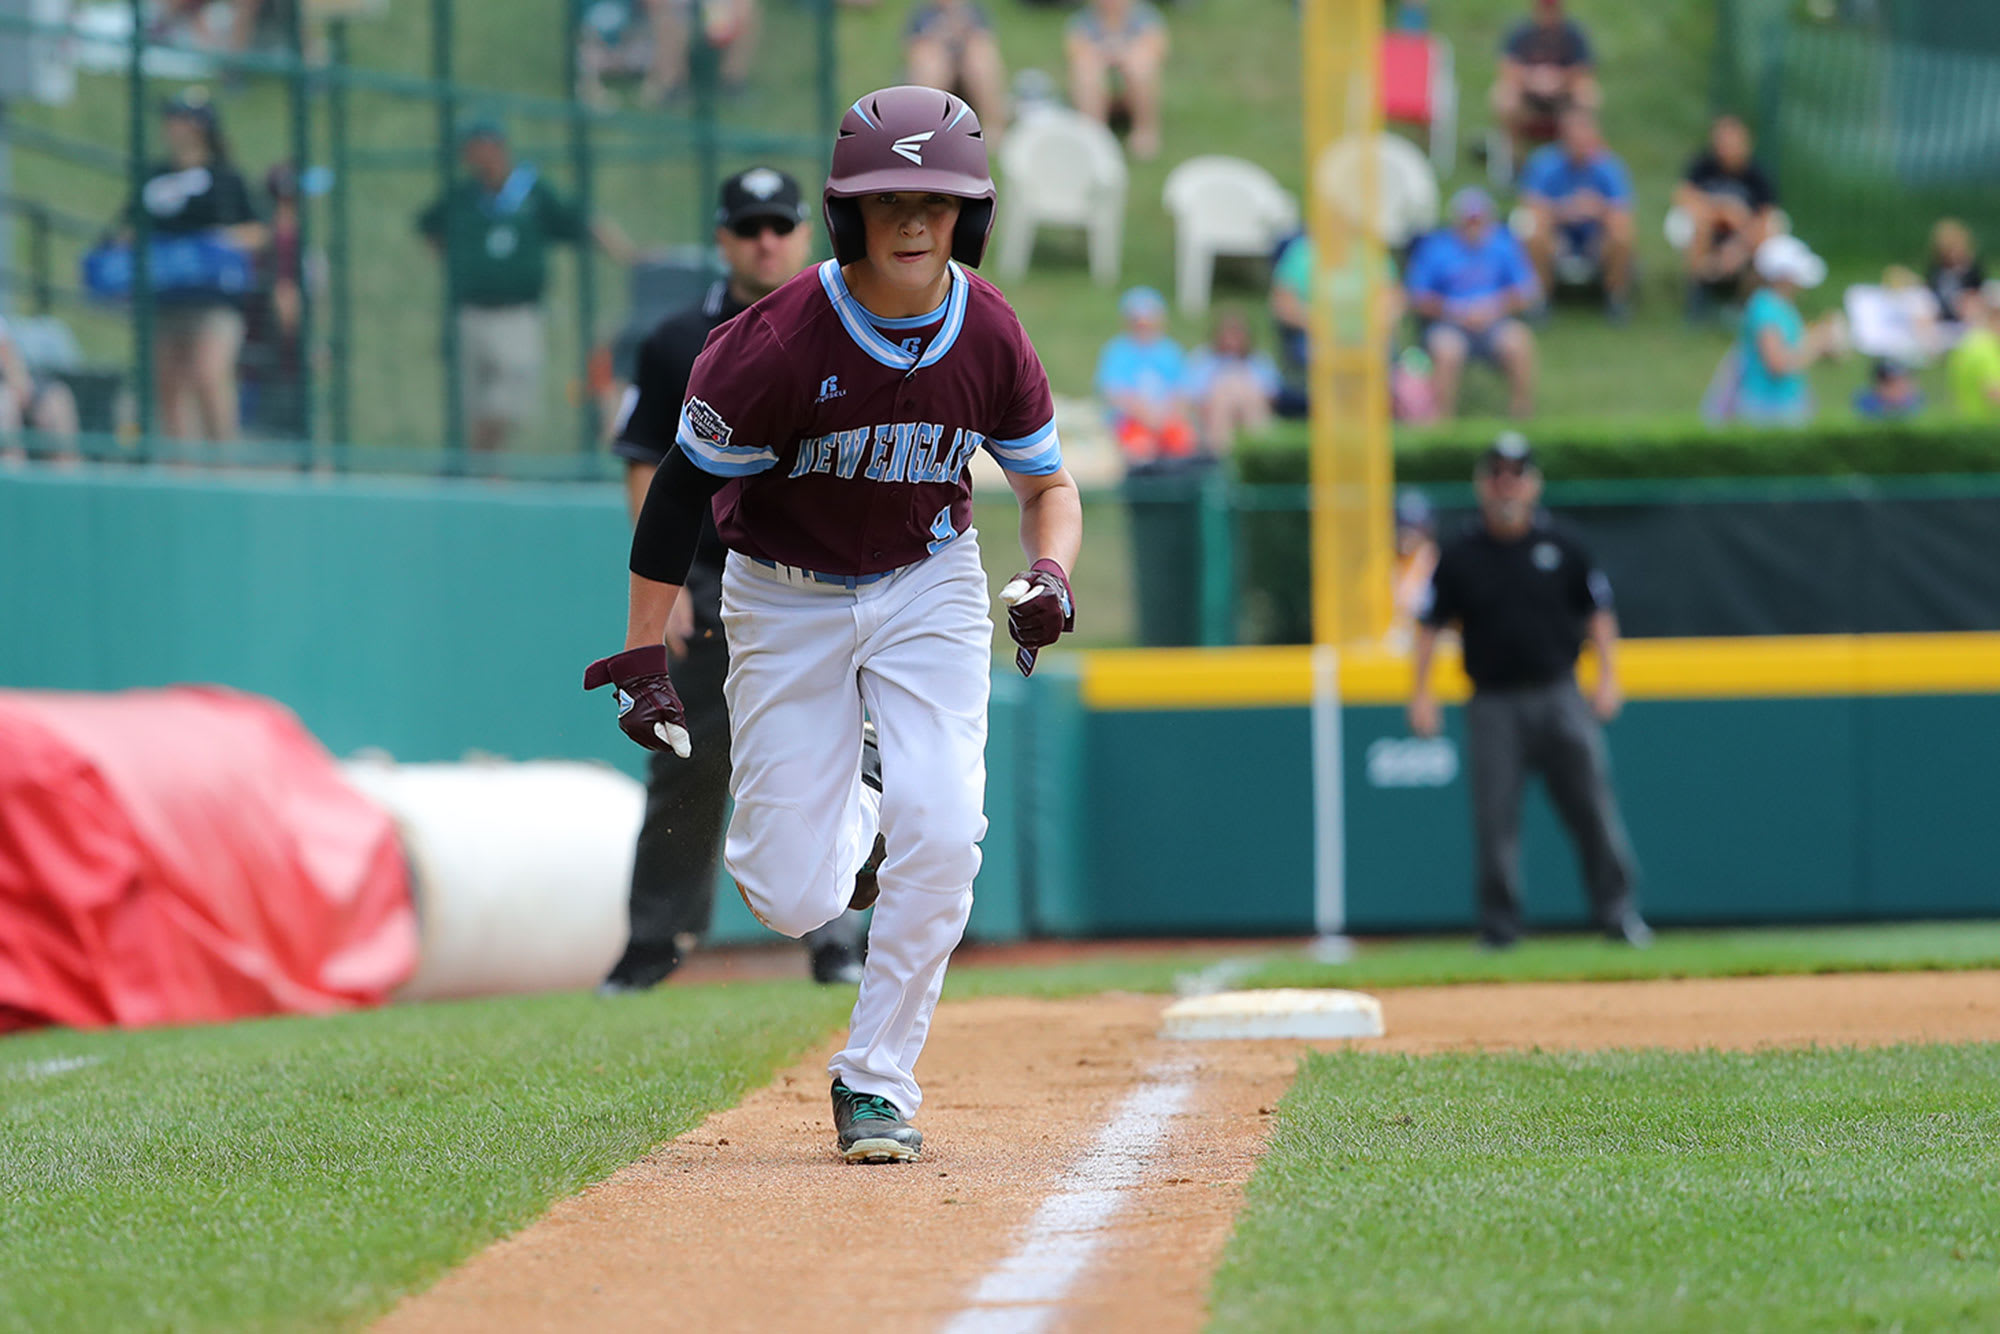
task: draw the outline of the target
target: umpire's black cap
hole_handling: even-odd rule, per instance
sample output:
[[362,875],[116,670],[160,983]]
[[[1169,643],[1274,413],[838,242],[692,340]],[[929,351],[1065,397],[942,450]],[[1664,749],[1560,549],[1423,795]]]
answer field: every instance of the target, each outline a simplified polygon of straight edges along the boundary
[[1526,437],[1519,431],[1509,430],[1502,433],[1480,456],[1477,469],[1482,472],[1490,472],[1501,466],[1524,472],[1536,469],[1537,465],[1532,449]]
[[795,224],[805,221],[808,213],[798,182],[787,173],[767,166],[756,166],[734,174],[725,180],[720,188],[715,220],[717,226],[732,226],[748,220],[766,218],[782,219]]

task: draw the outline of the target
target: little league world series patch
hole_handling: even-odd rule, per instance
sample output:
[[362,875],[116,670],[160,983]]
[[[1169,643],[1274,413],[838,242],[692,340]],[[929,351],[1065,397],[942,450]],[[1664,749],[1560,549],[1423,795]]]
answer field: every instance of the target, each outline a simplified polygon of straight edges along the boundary
[[698,397],[690,397],[685,405],[684,412],[688,428],[698,440],[720,448],[729,444],[733,431],[730,426],[713,407]]

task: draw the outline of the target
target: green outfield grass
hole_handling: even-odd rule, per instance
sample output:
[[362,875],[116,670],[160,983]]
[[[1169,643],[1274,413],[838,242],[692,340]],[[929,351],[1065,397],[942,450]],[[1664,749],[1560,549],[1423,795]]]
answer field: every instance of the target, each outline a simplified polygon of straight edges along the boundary
[[[552,1201],[606,1175],[755,1087],[845,1020],[852,992],[797,983],[677,986],[615,1002],[571,994],[404,1007],[332,1017],[126,1033],[44,1032],[0,1040],[0,1331],[142,1328],[347,1328],[364,1321],[478,1248],[532,1220]],[[1371,943],[1339,969],[1310,964],[1300,950],[1216,945],[1063,962],[952,969],[946,997],[1088,995],[1117,990],[1161,993],[1227,961],[1232,985],[1335,985],[2000,966],[2000,924],[1954,924],[1669,934],[1645,954],[1576,939],[1543,941],[1504,956],[1478,955],[1462,940]]]
[[844,1019],[850,996],[794,984],[675,989],[612,1001],[574,995],[408,1007],[322,1019],[292,1019],[173,1031],[39,1034],[0,1040],[0,1183],[0,1330],[350,1328],[480,1247],[534,1219],[552,1200],[604,1176],[738,1098]]
[[1229,968],[1212,976],[1216,983],[1245,988],[1308,987],[1373,988],[1487,982],[1544,982],[1858,972],[2000,968],[2000,923],[1949,922],[1773,929],[1665,931],[1650,950],[1638,951],[1590,937],[1565,936],[1534,939],[1508,952],[1482,953],[1465,937],[1361,941],[1352,960],[1338,964],[1317,963],[1304,948],[1222,944],[1127,957],[1095,957],[1035,966],[956,965],[947,977],[947,997],[1013,994],[1058,997],[1109,991],[1168,992],[1218,964]]
[[1215,1331],[1700,1331],[1967,1330],[2000,1328],[2000,1118],[1991,1093],[2000,1077],[2000,1045],[1793,1052],[1399,1057],[1345,1053],[1310,1057],[1288,1095],[1213,1289]]
[[1298,953],[1269,957],[1241,983],[1246,986],[1410,986],[1476,982],[1626,980],[1662,978],[1986,968],[2000,967],[2000,923],[1947,922],[1857,925],[1815,928],[1663,931],[1651,949],[1639,951],[1588,936],[1533,939],[1509,951],[1479,952],[1463,939],[1426,939],[1362,944],[1351,962],[1324,965]]

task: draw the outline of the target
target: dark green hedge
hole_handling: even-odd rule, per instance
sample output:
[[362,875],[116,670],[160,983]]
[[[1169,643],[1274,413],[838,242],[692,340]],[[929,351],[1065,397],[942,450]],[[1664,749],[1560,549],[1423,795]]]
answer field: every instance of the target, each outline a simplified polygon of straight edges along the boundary
[[[1571,421],[1523,427],[1550,481],[1759,477],[1898,476],[2000,472],[2000,426],[1951,420],[1888,424],[1846,421],[1803,429],[1708,428],[1695,418],[1647,422]],[[1477,457],[1507,425],[1499,422],[1470,422],[1396,431],[1396,479],[1403,483],[1466,482]],[[1237,451],[1239,477],[1248,483],[1297,483],[1306,480],[1306,424],[1288,421]]]

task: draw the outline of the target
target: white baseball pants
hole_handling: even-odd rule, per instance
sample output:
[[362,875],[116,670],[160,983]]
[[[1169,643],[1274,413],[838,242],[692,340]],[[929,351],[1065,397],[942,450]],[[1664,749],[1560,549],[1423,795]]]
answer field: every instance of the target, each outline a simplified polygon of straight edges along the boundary
[[[754,914],[773,930],[796,938],[836,917],[848,906],[855,876],[881,831],[887,845],[865,967],[847,1046],[830,1062],[830,1073],[858,1092],[887,1097],[908,1117],[923,1101],[913,1070],[926,1038],[950,954],[962,937],[987,824],[983,811],[992,629],[986,580],[973,531],[965,533],[937,554],[859,589],[822,583],[730,553],[723,577],[722,610],[732,655],[725,691],[732,725],[732,813],[724,859]],[[878,730],[885,790],[879,799],[859,781],[863,705]]]

